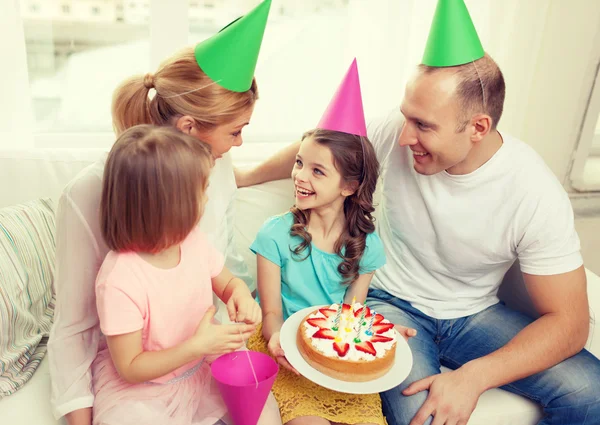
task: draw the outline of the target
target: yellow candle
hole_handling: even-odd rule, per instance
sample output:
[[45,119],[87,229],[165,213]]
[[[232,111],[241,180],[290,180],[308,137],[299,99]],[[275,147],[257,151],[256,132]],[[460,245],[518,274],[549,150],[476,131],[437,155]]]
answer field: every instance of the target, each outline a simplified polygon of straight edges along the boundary
[[354,305],[356,301],[355,295],[352,300],[352,302],[350,306],[350,315],[353,316],[354,312]]

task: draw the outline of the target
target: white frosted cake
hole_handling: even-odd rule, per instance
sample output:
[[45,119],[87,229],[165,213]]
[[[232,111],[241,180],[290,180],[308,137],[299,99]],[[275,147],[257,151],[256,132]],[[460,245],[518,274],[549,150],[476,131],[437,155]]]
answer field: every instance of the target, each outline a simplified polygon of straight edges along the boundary
[[329,307],[315,310],[305,317],[298,328],[297,339],[298,349],[305,360],[314,368],[330,376],[340,380],[357,382],[372,380],[384,375],[394,364],[397,339],[397,334],[392,324],[380,314],[371,311],[369,307],[364,307],[359,302],[352,305],[346,304],[341,305],[333,304]]

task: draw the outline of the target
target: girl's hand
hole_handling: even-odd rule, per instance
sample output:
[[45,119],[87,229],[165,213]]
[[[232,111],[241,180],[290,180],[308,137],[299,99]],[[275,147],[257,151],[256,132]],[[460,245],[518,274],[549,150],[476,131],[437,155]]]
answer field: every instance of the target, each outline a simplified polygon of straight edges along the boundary
[[227,303],[227,308],[230,320],[234,322],[256,325],[260,323],[262,319],[262,314],[260,306],[253,298],[250,292],[245,284],[238,286],[231,295]]
[[300,375],[298,371],[289,363],[285,357],[285,354],[280,344],[280,332],[274,332],[268,342],[268,349],[271,355],[276,358],[279,364],[291,371],[297,375]]
[[212,323],[216,310],[215,306],[210,306],[201,320],[194,335],[187,341],[193,353],[196,357],[201,357],[211,355],[218,355],[228,353],[236,350],[242,347],[245,341],[250,338],[255,329],[255,325],[245,324],[234,324],[224,325]]

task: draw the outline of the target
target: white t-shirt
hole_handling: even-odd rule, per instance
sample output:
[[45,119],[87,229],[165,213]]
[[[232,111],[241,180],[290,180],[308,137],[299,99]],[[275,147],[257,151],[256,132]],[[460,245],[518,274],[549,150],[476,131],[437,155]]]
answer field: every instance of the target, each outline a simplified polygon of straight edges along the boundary
[[573,211],[568,196],[554,175],[535,151],[521,141],[502,132],[503,144],[490,160],[468,175],[451,175],[445,171],[431,176],[420,175],[414,169],[409,147],[399,147],[398,139],[404,120],[398,108],[382,119],[370,123],[368,133],[382,167],[383,186],[381,204],[378,208],[378,230],[386,250],[387,264],[376,272],[372,285],[406,301],[429,316],[439,319],[451,319],[474,314],[498,302],[497,291],[505,273],[518,258],[522,272],[537,275],[550,275],[568,272],[582,266],[579,239],[574,227]]
[[[55,419],[75,410],[93,406],[93,393],[91,387],[91,365],[99,350],[103,349],[105,344],[100,332],[95,295],[95,282],[98,271],[109,250],[103,240],[100,229],[100,203],[105,157],[86,168],[66,186],[60,199],[57,212],[57,221],[55,286],[57,294],[54,321],[48,345],[52,392],[51,400]],[[233,238],[234,203],[236,186],[230,153],[216,161],[211,172],[207,203],[199,228],[216,249],[225,255],[227,268],[236,276],[242,278],[251,288],[253,284],[243,259],[237,252]],[[219,312],[221,318],[226,318],[226,310],[222,304]]]

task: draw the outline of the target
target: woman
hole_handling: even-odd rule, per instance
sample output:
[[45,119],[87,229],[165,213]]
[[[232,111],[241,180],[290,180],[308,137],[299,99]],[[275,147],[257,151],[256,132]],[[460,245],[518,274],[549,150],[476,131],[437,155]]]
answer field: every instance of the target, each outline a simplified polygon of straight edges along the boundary
[[[249,282],[245,266],[233,246],[232,202],[236,186],[229,149],[242,144],[241,130],[249,123],[258,95],[257,86],[253,76],[271,0],[266,0],[245,16],[228,26],[216,35],[192,48],[186,49],[163,62],[156,73],[129,78],[114,92],[112,108],[113,124],[117,134],[137,124],[171,125],[181,131],[209,144],[216,161],[211,174],[206,211],[199,227],[226,257],[226,266],[237,276]],[[96,274],[109,249],[100,235],[99,210],[104,158],[80,173],[63,191],[57,211],[56,284],[57,297],[54,323],[49,342],[49,356],[52,385],[52,404],[56,419],[66,415],[69,425],[91,425],[93,394],[91,386],[91,365],[99,350],[107,348],[100,331],[94,289]],[[234,46],[245,54],[240,55],[230,51],[225,62],[218,50],[223,45]],[[253,28],[255,37],[247,37],[249,27]]]

